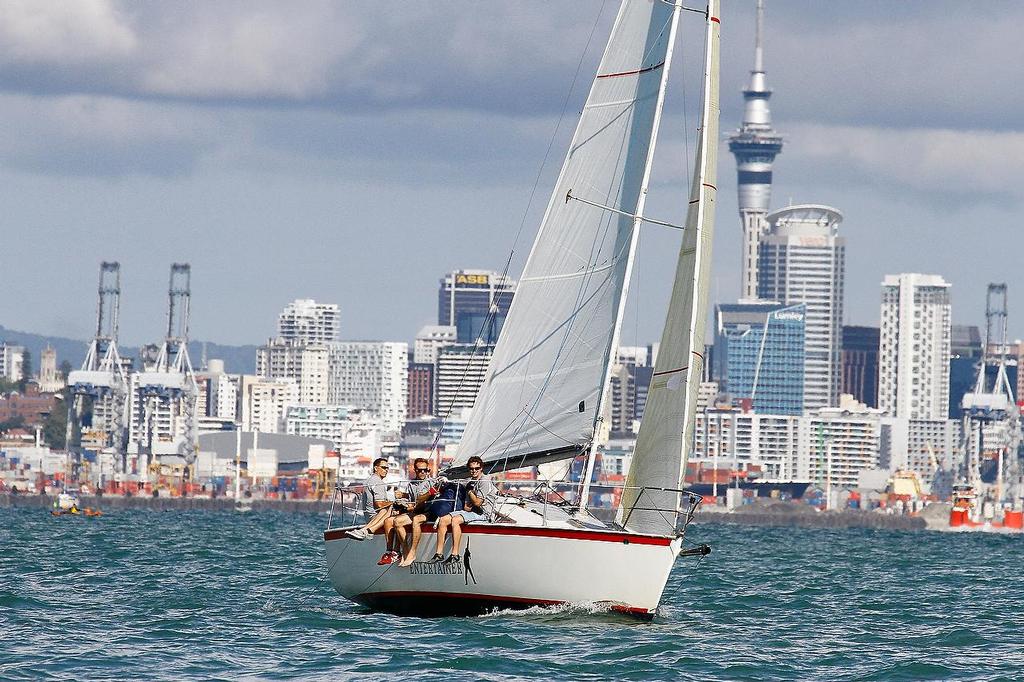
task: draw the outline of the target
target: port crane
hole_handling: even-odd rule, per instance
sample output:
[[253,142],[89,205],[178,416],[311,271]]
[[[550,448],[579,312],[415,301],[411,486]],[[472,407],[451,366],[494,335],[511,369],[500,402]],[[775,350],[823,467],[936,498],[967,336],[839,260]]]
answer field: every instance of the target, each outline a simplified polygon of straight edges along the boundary
[[[119,262],[105,262],[100,263],[95,334],[89,344],[86,357],[80,369],[69,373],[67,396],[68,415],[66,436],[67,448],[72,457],[75,477],[81,462],[82,450],[87,447],[114,452],[116,465],[122,473],[126,470],[125,450],[125,427],[128,414],[128,371],[118,351],[118,333],[121,286]],[[86,435],[82,431],[82,419],[87,401],[92,405],[92,422]]]

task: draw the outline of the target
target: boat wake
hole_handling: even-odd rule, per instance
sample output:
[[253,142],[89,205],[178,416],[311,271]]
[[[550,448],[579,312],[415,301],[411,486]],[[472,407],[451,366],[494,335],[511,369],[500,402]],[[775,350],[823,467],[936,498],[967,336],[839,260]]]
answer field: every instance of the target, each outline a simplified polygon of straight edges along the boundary
[[517,609],[507,608],[495,609],[479,617],[482,618],[505,618],[509,617],[539,619],[547,621],[554,621],[566,619],[571,619],[581,616],[599,616],[608,617],[618,620],[635,620],[628,615],[614,609],[614,605],[607,602],[602,603],[592,602],[569,602],[560,604],[532,606],[524,609]]

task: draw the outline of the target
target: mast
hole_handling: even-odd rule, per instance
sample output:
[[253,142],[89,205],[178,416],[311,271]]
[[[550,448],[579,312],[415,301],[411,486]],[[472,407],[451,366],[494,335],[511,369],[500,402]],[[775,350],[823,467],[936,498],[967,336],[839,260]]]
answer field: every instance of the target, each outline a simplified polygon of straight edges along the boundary
[[685,472],[686,451],[693,432],[697,394],[704,363],[703,346],[707,312],[716,187],[719,104],[719,1],[710,0],[708,4],[701,126],[687,220],[679,255],[672,294],[642,422],[620,509],[622,520],[628,529],[638,532],[663,533],[675,530],[675,515],[679,502],[678,488]]
[[617,310],[611,340],[605,358],[606,369],[594,422],[594,434],[584,468],[579,504],[580,510],[587,507],[598,444],[597,433],[609,394],[614,356],[617,352],[637,243],[648,191],[650,176],[663,109],[666,89],[672,58],[679,18],[679,5],[673,5],[668,41],[651,132],[651,140],[643,172],[643,178],[633,220],[632,234],[622,291]]

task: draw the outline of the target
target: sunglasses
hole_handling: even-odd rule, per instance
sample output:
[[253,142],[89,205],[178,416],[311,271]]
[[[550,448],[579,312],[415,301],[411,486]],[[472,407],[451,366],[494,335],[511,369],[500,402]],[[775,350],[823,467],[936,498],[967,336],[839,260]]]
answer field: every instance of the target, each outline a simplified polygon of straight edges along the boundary
[[475,467],[468,467],[468,470],[471,471],[478,471],[482,470],[482,467],[477,466]]
[[429,473],[429,469],[427,468],[416,468],[415,471],[417,473]]
[[388,469],[389,469],[389,465],[377,465],[377,468]]

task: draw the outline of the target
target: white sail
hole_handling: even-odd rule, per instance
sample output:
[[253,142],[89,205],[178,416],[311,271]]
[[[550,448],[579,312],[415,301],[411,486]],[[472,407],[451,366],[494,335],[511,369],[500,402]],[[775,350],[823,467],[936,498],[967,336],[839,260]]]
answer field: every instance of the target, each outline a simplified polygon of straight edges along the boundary
[[593,436],[615,334],[621,317],[620,303],[635,248],[636,214],[642,207],[653,149],[652,132],[656,125],[677,17],[676,7],[660,0],[624,0],[522,277],[454,463],[457,467],[476,454],[496,470],[570,457],[585,451]]
[[665,533],[675,526],[674,511],[678,507],[679,495],[671,490],[680,487],[685,469],[687,448],[692,439],[697,394],[705,361],[704,350],[715,204],[719,113],[719,37],[718,0],[709,0],[702,120],[686,225],[679,255],[672,294],[642,421],[621,504],[621,517],[627,528],[636,532]]

